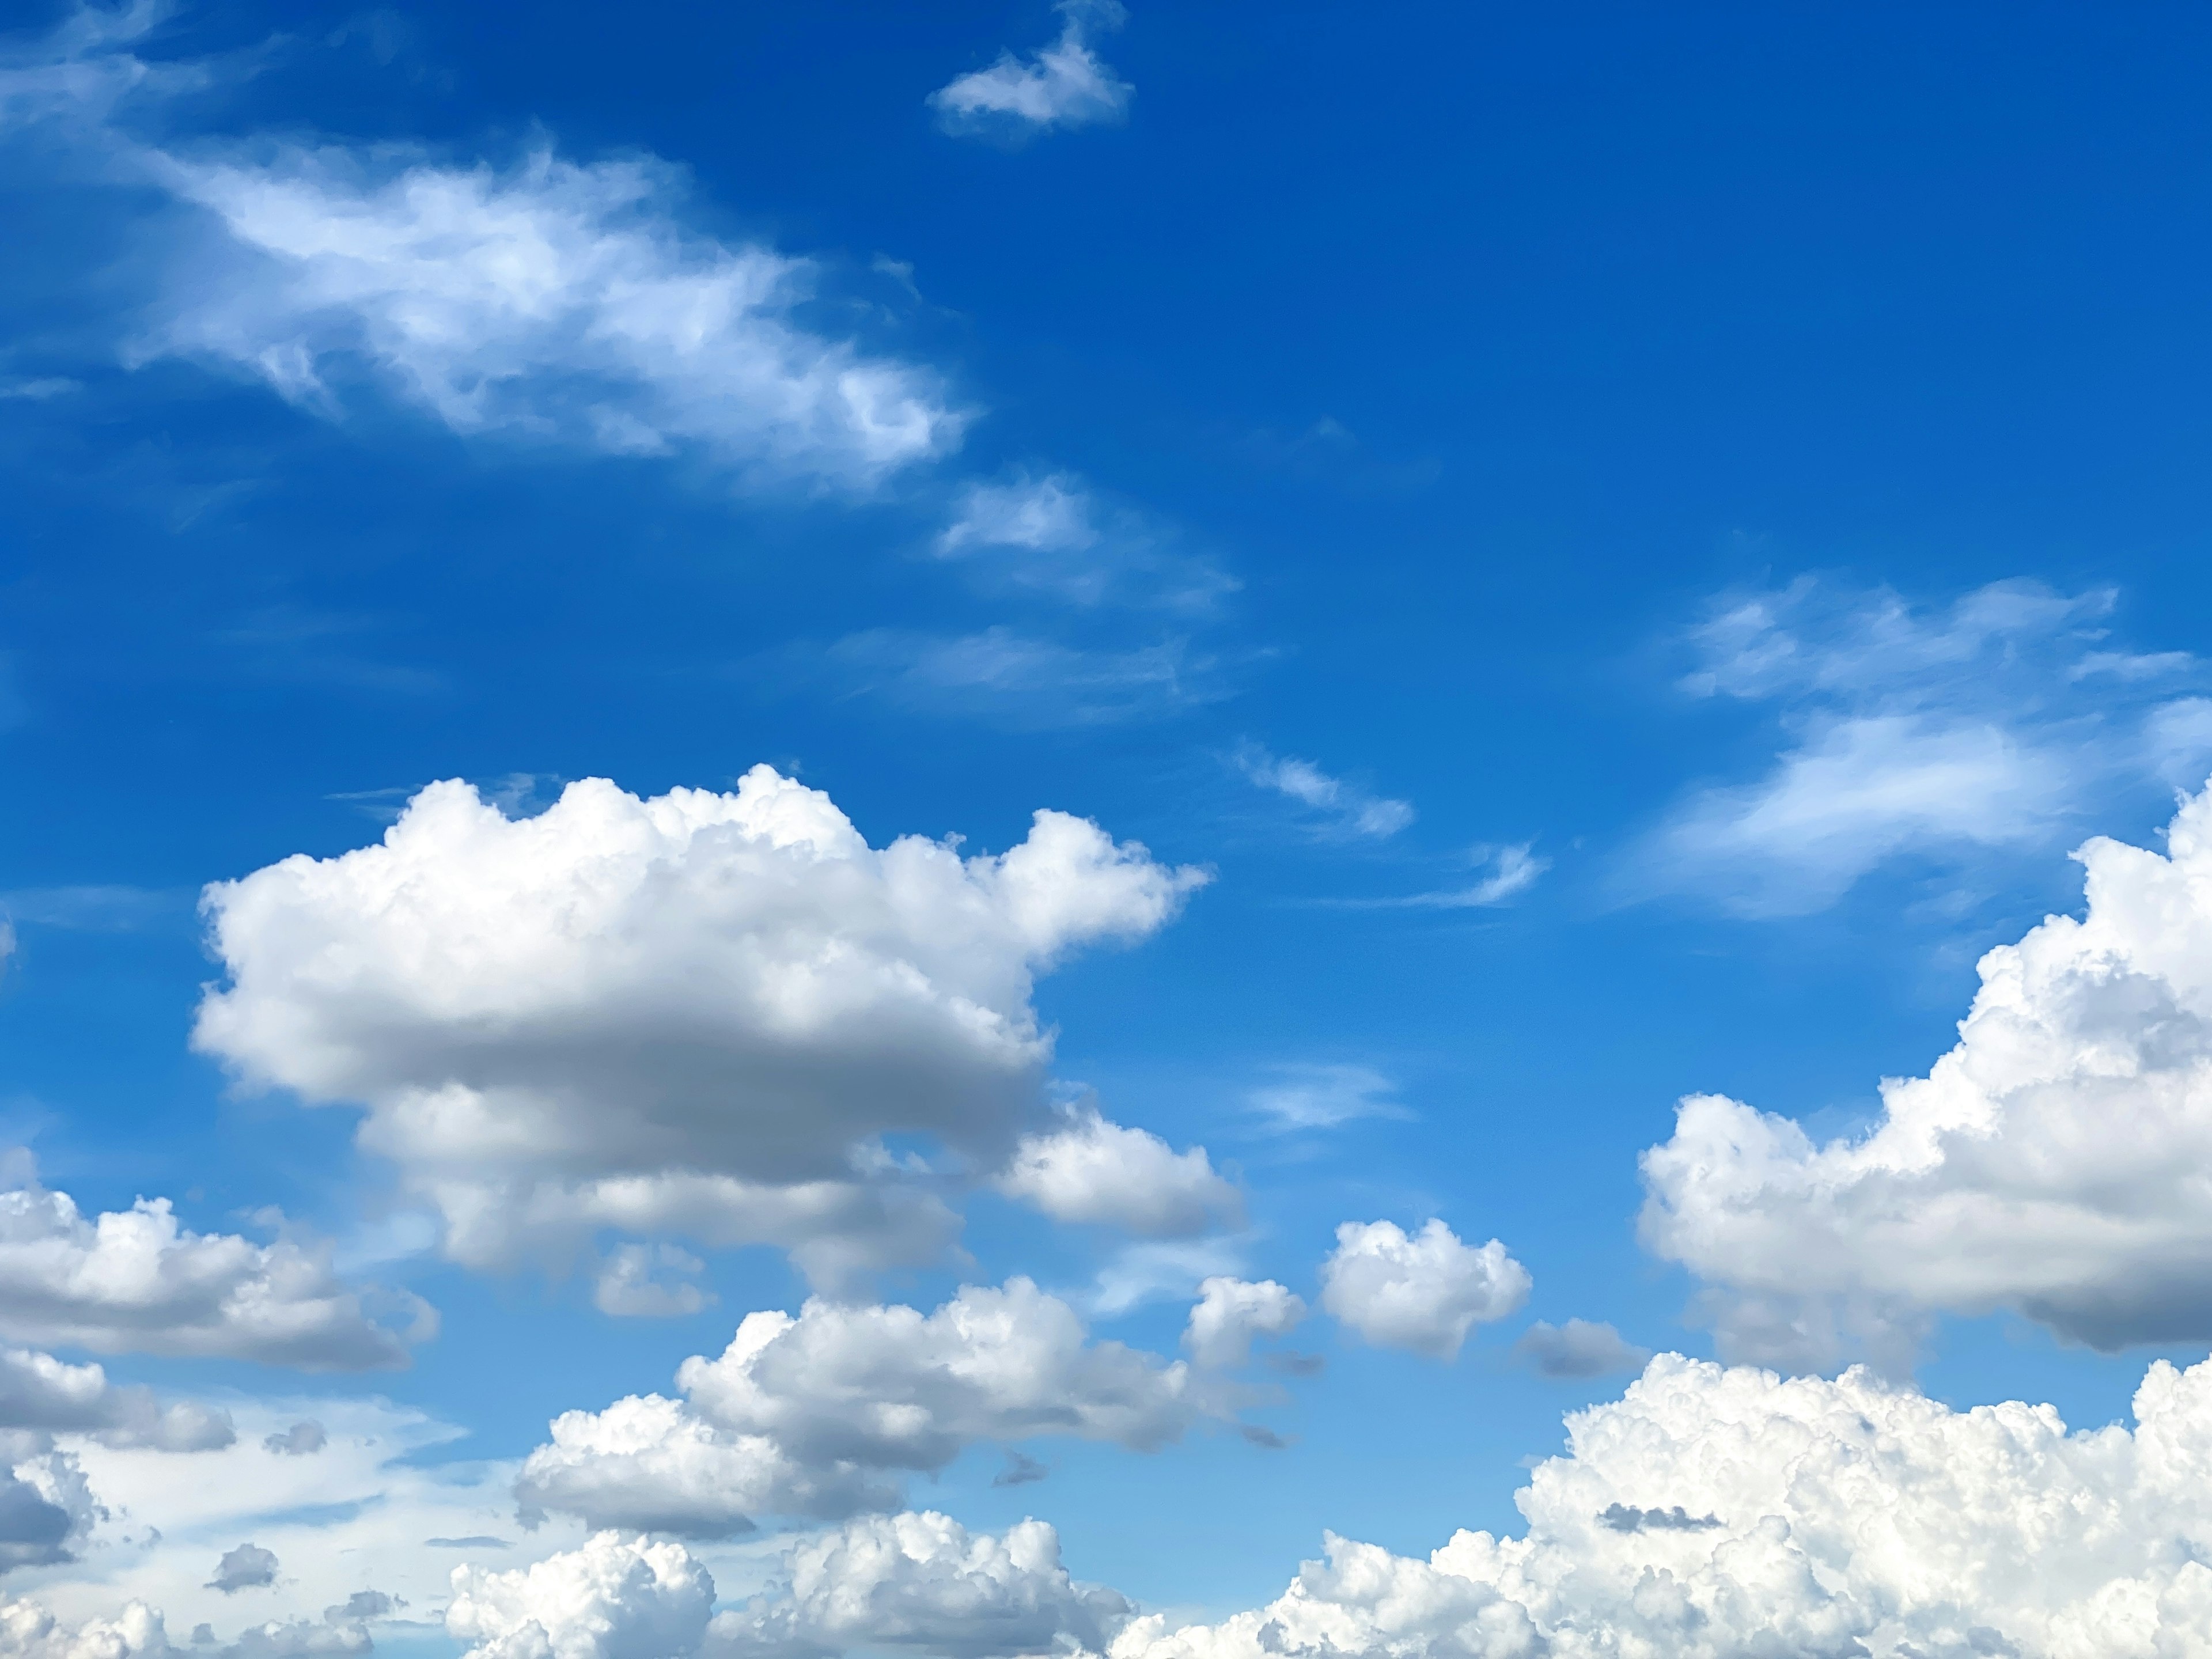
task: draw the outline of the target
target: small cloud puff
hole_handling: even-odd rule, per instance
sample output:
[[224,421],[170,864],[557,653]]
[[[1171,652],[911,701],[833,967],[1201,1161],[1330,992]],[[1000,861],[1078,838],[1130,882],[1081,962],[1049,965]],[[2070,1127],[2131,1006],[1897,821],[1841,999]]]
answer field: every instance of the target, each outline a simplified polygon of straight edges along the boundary
[[990,67],[958,76],[928,98],[944,131],[952,134],[990,137],[1017,143],[1042,131],[1119,121],[1125,116],[1133,88],[1096,56],[1091,46],[1091,31],[1112,31],[1126,21],[1126,11],[1117,0],[1060,0],[1062,29],[1057,41],[1024,59],[1007,50]]
[[1431,1218],[1413,1237],[1391,1222],[1344,1223],[1337,1231],[1337,1247],[1322,1265],[1322,1308],[1373,1346],[1399,1348],[1448,1362],[1456,1357],[1473,1326],[1507,1316],[1525,1301],[1533,1280],[1496,1238],[1479,1248],[1467,1246],[1441,1219]]
[[207,1587],[228,1595],[246,1589],[270,1587],[275,1583],[279,1565],[276,1553],[250,1542],[241,1543],[223,1554]]

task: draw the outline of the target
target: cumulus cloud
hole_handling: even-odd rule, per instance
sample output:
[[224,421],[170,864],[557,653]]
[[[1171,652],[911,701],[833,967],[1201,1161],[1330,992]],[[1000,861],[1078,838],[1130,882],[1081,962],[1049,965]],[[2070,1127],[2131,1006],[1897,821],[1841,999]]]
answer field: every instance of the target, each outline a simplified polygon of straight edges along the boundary
[[[238,1358],[324,1370],[390,1368],[408,1363],[404,1337],[370,1318],[361,1291],[338,1280],[326,1251],[284,1238],[265,1247],[234,1235],[200,1234],[181,1227],[166,1199],[140,1199],[131,1210],[86,1218],[67,1194],[39,1186],[18,1163],[15,1184],[0,1191],[0,1335],[46,1346],[74,1346],[101,1352]],[[387,1298],[410,1317],[410,1336],[427,1335],[435,1324],[428,1307],[409,1296]]]
[[1005,51],[990,67],[958,76],[928,99],[945,131],[1017,139],[1044,130],[1118,121],[1124,117],[1133,88],[1097,58],[1090,46],[1091,33],[1117,29],[1127,19],[1119,0],[1060,0],[1062,30],[1056,42],[1024,58]]
[[1479,1248],[1467,1246],[1441,1219],[1431,1218],[1413,1237],[1391,1222],[1345,1223],[1337,1229],[1337,1246],[1322,1266],[1322,1304],[1325,1310],[1372,1345],[1396,1347],[1443,1360],[1455,1359],[1473,1325],[1505,1317],[1524,1302],[1533,1281],[1496,1238]]
[[1109,1122],[1093,1108],[1067,1111],[1060,1128],[1024,1137],[995,1182],[1000,1191],[1061,1222],[1112,1224],[1149,1237],[1188,1237],[1205,1231],[1217,1221],[1233,1226],[1243,1222],[1243,1203],[1237,1189],[1215,1172],[1203,1147],[1176,1153],[1156,1134]]
[[1274,755],[1261,745],[1247,743],[1231,757],[1236,769],[1253,784],[1306,807],[1316,826],[1330,834],[1351,837],[1388,838],[1411,823],[1415,815],[1410,802],[1381,796],[1326,773],[1309,761]]
[[955,1659],[1015,1659],[1015,1656],[1099,1652],[1135,1611],[1120,1593],[1074,1581],[1061,1564],[1059,1538],[1051,1525],[1029,1518],[997,1534],[970,1532],[943,1514],[923,1511],[860,1518],[794,1546],[784,1559],[779,1584],[761,1597],[714,1617],[702,1651],[711,1659],[805,1659],[855,1650],[911,1652]]
[[232,1443],[236,1435],[228,1413],[189,1401],[162,1407],[149,1388],[112,1385],[98,1364],[69,1364],[46,1354],[26,1350],[0,1350],[0,1429],[48,1437],[58,1433],[87,1433],[108,1445],[177,1451],[216,1450]]
[[927,1316],[908,1306],[843,1306],[811,1299],[796,1317],[773,1310],[749,1314],[720,1357],[689,1358],[677,1372],[684,1401],[634,1395],[599,1413],[568,1412],[551,1424],[551,1439],[526,1459],[515,1489],[526,1508],[575,1514],[590,1524],[709,1536],[747,1529],[763,1512],[831,1518],[896,1504],[902,1474],[940,1470],[969,1444],[1057,1434],[1150,1450],[1177,1438],[1200,1417],[1230,1415],[1237,1397],[1200,1380],[1185,1366],[1111,1342],[1091,1342],[1074,1310],[1018,1277],[1000,1289],[969,1287]]
[[1276,1602],[1218,1623],[1175,1629],[1158,1614],[1134,1621],[1114,1642],[1111,1659],[1258,1659],[1262,1654],[1387,1653],[1402,1659],[1613,1659],[1634,1653],[1726,1659],[1766,1654],[1919,1659],[1936,1655],[2038,1655],[2057,1659],[2193,1654],[2212,1647],[2212,1572],[2202,1562],[2212,1534],[2212,1363],[2183,1372],[2154,1364],[2136,1398],[2136,1424],[2070,1434],[2053,1408],[2013,1403],[1958,1412],[1857,1370],[1832,1382],[1697,1363],[1662,1355],[1621,1399],[1569,1418],[1570,1453],[1540,1464],[1516,1501],[1528,1525],[1521,1539],[1463,1531],[1425,1561],[1334,1537]]
[[207,1587],[228,1595],[246,1589],[265,1588],[274,1585],[280,1564],[275,1553],[247,1541],[224,1553]]
[[582,1546],[523,1568],[495,1572],[470,1565],[455,1569],[445,1627],[458,1640],[471,1643],[465,1659],[671,1659],[696,1652],[708,1622],[715,1590],[711,1575],[679,1545],[602,1531]]
[[1217,1275],[1201,1282],[1200,1298],[1191,1310],[1182,1341],[1198,1364],[1218,1370],[1239,1366],[1249,1361],[1252,1342],[1259,1336],[1280,1337],[1297,1327],[1308,1311],[1303,1299],[1275,1280],[1251,1281]]
[[557,1254],[594,1229],[684,1232],[710,1244],[780,1243],[818,1281],[939,1252],[954,1218],[877,1148],[886,1134],[923,1135],[988,1169],[1000,1164],[1039,1103],[1050,1043],[1030,1000],[1034,978],[1085,945],[1139,939],[1166,924],[1204,875],[1168,867],[1081,818],[1039,811],[1026,839],[1002,854],[970,856],[914,836],[873,849],[825,795],[757,767],[732,794],[681,789],[643,801],[597,779],[572,784],[538,817],[512,821],[465,783],[436,783],[418,794],[379,844],[323,861],[300,856],[209,890],[204,904],[229,981],[203,1001],[194,1041],[251,1081],[369,1107],[361,1144],[398,1162],[409,1185],[443,1213],[447,1253],[473,1266],[506,1265],[534,1250]]
[[1650,1357],[1650,1352],[1626,1342],[1611,1324],[1570,1318],[1563,1327],[1536,1321],[1514,1346],[1515,1357],[1542,1376],[1555,1379],[1581,1379],[1632,1370],[1643,1365]]
[[1923,1077],[1883,1081],[1880,1118],[1866,1133],[1815,1145],[1796,1123],[1717,1096],[1684,1101],[1672,1139],[1645,1152],[1643,1236],[1652,1249],[1692,1269],[1712,1288],[1705,1304],[1729,1353],[1794,1365],[1825,1366],[1859,1345],[1890,1368],[1905,1367],[1934,1315],[2012,1309],[2070,1340],[2109,1349],[2133,1342],[2212,1339],[2212,1216],[2203,1202],[2202,1172],[2212,1160],[2212,792],[2185,801],[2167,831],[2166,854],[2099,837],[2075,854],[2087,872],[2084,917],[2054,916],[1980,961],[1980,987],[1954,1046]]
[[40,1604],[27,1600],[0,1601],[0,1655],[8,1659],[163,1659],[179,1651],[170,1645],[161,1615],[139,1601],[129,1602],[111,1618],[93,1619],[76,1627],[63,1623]]
[[2148,783],[2194,781],[2212,751],[2212,707],[2186,689],[2203,678],[2202,665],[2185,653],[2136,653],[2118,647],[2107,625],[2117,596],[2106,589],[2068,597],[2033,582],[1996,582],[1942,607],[1916,607],[1892,592],[1848,593],[1806,578],[1781,591],[1728,597],[1688,636],[1698,665],[1681,683],[1692,696],[1769,705],[1777,710],[1785,744],[1763,778],[1710,788],[1686,799],[1638,851],[1631,884],[1711,893],[1741,915],[1794,915],[1826,907],[1877,866],[1902,857],[1942,860],[2045,845],[2078,820],[2087,801]]

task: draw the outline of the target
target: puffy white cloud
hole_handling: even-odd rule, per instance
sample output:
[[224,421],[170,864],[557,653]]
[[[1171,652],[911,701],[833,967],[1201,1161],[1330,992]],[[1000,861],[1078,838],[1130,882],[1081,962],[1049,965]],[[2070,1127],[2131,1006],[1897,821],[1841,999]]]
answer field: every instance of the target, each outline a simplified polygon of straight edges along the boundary
[[677,1659],[696,1650],[708,1626],[714,1593],[713,1577],[679,1545],[603,1531],[582,1545],[524,1568],[496,1572],[467,1565],[455,1570],[445,1625],[450,1635],[471,1644],[466,1659]]
[[0,1350],[0,1429],[48,1437],[57,1433],[88,1433],[113,1446],[138,1446],[177,1451],[215,1450],[231,1444],[236,1436],[228,1413],[189,1401],[161,1407],[149,1388],[112,1385],[97,1364],[68,1364],[48,1355],[27,1350]]
[[576,165],[541,152],[510,171],[392,161],[374,153],[330,148],[252,160],[152,156],[154,176],[212,216],[222,231],[180,270],[141,354],[177,353],[234,364],[297,402],[336,410],[346,381],[368,376],[461,433],[495,432],[632,455],[693,450],[742,477],[817,478],[860,487],[957,444],[963,421],[931,374],[815,333],[796,319],[810,292],[810,266],[759,246],[729,246],[688,229],[677,213],[679,173],[651,159]]
[[784,1559],[781,1584],[751,1602],[715,1616],[702,1652],[714,1659],[801,1659],[859,1650],[912,1651],[957,1659],[1011,1659],[1014,1656],[1099,1651],[1134,1611],[1126,1599],[1114,1590],[1074,1582],[1061,1563],[1058,1534],[1042,1521],[1025,1520],[1000,1534],[972,1533],[942,1514],[926,1511],[860,1518],[795,1545]]
[[1159,1136],[1108,1121],[1094,1109],[1077,1109],[1066,1114],[1062,1127],[1024,1137],[995,1182],[1000,1190],[1062,1222],[1113,1224],[1146,1237],[1188,1237],[1202,1232],[1216,1222],[1232,1226],[1242,1224],[1243,1206],[1239,1191],[1213,1170],[1205,1149],[1196,1146],[1177,1154]]
[[1769,1655],[1895,1659],[2032,1654],[2041,1659],[2166,1659],[2212,1652],[2212,1367],[2152,1366],[2136,1399],[2136,1425],[2069,1433],[2053,1408],[2013,1403],[1958,1412],[1860,1369],[1833,1382],[1722,1368],[1669,1355],[1656,1359],[1623,1398],[1569,1418],[1570,1454],[1540,1463],[1516,1501],[1528,1525],[1517,1540],[1462,1531],[1424,1562],[1335,1538],[1275,1603],[1215,1624],[1171,1631],[1158,1615],[1134,1622],[1113,1644],[1113,1659],[1259,1659],[1259,1655],[1387,1654],[1396,1659],[1747,1659]]
[[2109,589],[2067,597],[2032,582],[1996,582],[1942,609],[1917,609],[1890,591],[1850,594],[1805,579],[1783,590],[1724,599],[1688,637],[1698,665],[1682,683],[1692,696],[1770,703],[1778,708],[1786,743],[1767,775],[1754,782],[1711,788],[1686,799],[1639,851],[1633,883],[1711,892],[1741,915],[1792,915],[1823,908],[1882,863],[1904,855],[1943,858],[2042,845],[2077,820],[2086,800],[2147,783],[2195,781],[2212,750],[2203,698],[2177,695],[2203,668],[2185,653],[2138,654],[2115,648],[2105,623],[2117,600]]
[[[86,1218],[68,1194],[42,1188],[17,1165],[15,1184],[0,1191],[0,1335],[46,1346],[75,1346],[101,1352],[240,1358],[320,1370],[388,1368],[408,1363],[404,1338],[369,1317],[361,1291],[338,1280],[326,1252],[286,1238],[264,1246],[233,1235],[200,1234],[181,1227],[166,1199],[140,1199],[131,1210]],[[410,1296],[386,1298],[410,1316],[411,1337],[435,1328],[430,1310]]]
[[275,1583],[280,1564],[275,1553],[248,1541],[232,1547],[222,1555],[207,1587],[228,1595],[246,1589],[268,1588]]
[[1216,1369],[1233,1368],[1247,1363],[1255,1337],[1285,1335],[1303,1321],[1307,1310],[1304,1300],[1275,1280],[1251,1281],[1218,1275],[1202,1281],[1200,1298],[1191,1310],[1182,1341],[1198,1364]]
[[1116,121],[1123,118],[1133,88],[1094,55],[1090,44],[1091,31],[1116,29],[1127,15],[1118,0],[1059,0],[1063,28],[1058,40],[1024,60],[1006,51],[990,67],[958,76],[928,99],[945,130],[956,133],[981,133],[1015,137],[1050,128]]
[[551,1425],[551,1439],[526,1459],[515,1490],[526,1507],[576,1514],[588,1523],[709,1536],[745,1529],[766,1511],[830,1518],[895,1504],[901,1474],[941,1469],[969,1444],[1057,1434],[1150,1450],[1180,1437],[1199,1417],[1231,1415],[1237,1396],[1174,1364],[1114,1342],[1091,1342],[1073,1309],[1018,1277],[1001,1288],[968,1287],[928,1316],[904,1305],[850,1307],[811,1299],[796,1317],[775,1310],[749,1313],[720,1357],[689,1358],[677,1372],[684,1402],[653,1395],[628,1398],[599,1413],[568,1412]]
[[472,1265],[505,1265],[533,1249],[560,1252],[592,1229],[686,1232],[710,1244],[781,1243],[819,1280],[939,1251],[953,1222],[939,1200],[873,1149],[884,1133],[924,1134],[988,1167],[997,1165],[1037,1104],[1050,1042],[1030,1004],[1033,978],[1083,945],[1144,938],[1170,920],[1203,874],[1166,867],[1084,819],[1039,811],[1026,839],[1002,854],[961,858],[947,845],[909,836],[873,849],[826,796],[757,766],[732,794],[682,789],[643,801],[601,780],[574,783],[541,815],[515,821],[458,781],[426,787],[377,844],[324,861],[298,856],[208,890],[205,909],[230,981],[203,1001],[194,1041],[252,1081],[369,1106],[362,1145],[398,1161],[409,1183],[444,1213],[447,1253]]
[[1713,1287],[1707,1305],[1731,1353],[1796,1364],[1826,1365],[1858,1343],[1890,1367],[1903,1366],[1931,1316],[2011,1308],[2072,1340],[2108,1348],[2135,1341],[2212,1340],[2212,1213],[2203,1200],[2212,1152],[2212,796],[2185,802],[2168,830],[2166,854],[2097,838],[2075,854],[2087,870],[2085,917],[2055,916],[1981,959],[1979,988],[1954,1047],[1922,1078],[1884,1080],[1880,1118],[1867,1133],[1815,1145],[1796,1123],[1716,1096],[1686,1099],[1672,1139],[1644,1153],[1644,1238],[1659,1254],[1687,1266]]
[[1391,1222],[1345,1223],[1337,1229],[1337,1246],[1322,1266],[1322,1307],[1372,1345],[1397,1347],[1441,1359],[1455,1358],[1474,1324],[1503,1318],[1522,1305],[1532,1284],[1529,1275],[1496,1238],[1479,1248],[1467,1246],[1441,1219],[1432,1218],[1412,1238]]
[[1415,812],[1409,802],[1380,796],[1321,770],[1317,766],[1303,759],[1276,756],[1259,744],[1246,743],[1231,757],[1237,770],[1255,785],[1295,801],[1310,811],[1322,828],[1334,835],[1379,838],[1392,836],[1413,821]]
[[1571,1318],[1559,1328],[1541,1321],[1535,1322],[1514,1346],[1515,1356],[1544,1376],[1558,1379],[1585,1378],[1636,1369],[1650,1358],[1650,1352],[1626,1342],[1612,1324]]
[[112,1617],[91,1620],[78,1626],[64,1625],[43,1606],[27,1599],[0,1602],[0,1659],[158,1659],[179,1652],[169,1644],[161,1616],[141,1602],[130,1602]]

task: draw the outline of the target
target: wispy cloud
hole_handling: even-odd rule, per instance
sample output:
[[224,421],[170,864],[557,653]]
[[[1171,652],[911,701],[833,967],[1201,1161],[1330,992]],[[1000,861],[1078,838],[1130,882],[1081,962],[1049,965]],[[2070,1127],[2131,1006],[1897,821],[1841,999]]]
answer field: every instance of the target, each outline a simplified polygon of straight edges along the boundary
[[1640,846],[1625,878],[1632,888],[1704,891],[1744,915],[1796,915],[1826,907],[1879,866],[1905,856],[1945,858],[2044,844],[2073,830],[2093,793],[2129,784],[2198,782],[2212,752],[2212,702],[2187,692],[2203,679],[2202,664],[2185,652],[2135,653],[2114,642],[2106,625],[2117,598],[2109,589],[2068,596],[2032,581],[1996,582],[1943,605],[1916,606],[1891,591],[1848,592],[1806,578],[1782,590],[1726,598],[1686,637],[1696,664],[1680,684],[1692,696],[1771,705],[1784,741],[1765,774],[1751,782],[1711,787],[1688,796]]
[[1533,842],[1498,846],[1480,844],[1469,850],[1468,858],[1480,875],[1466,884],[1401,895],[1314,900],[1312,903],[1340,909],[1428,909],[1448,910],[1492,908],[1506,904],[1534,885],[1551,866],[1551,860],[1534,853]]
[[1385,1074],[1371,1067],[1354,1064],[1296,1063],[1274,1066],[1274,1081],[1248,1091],[1245,1101],[1272,1128],[1284,1132],[1324,1129],[1365,1117],[1407,1117],[1412,1115],[1396,1098],[1396,1084]]
[[1128,648],[1082,648],[994,626],[973,634],[945,635],[885,629],[855,633],[836,642],[823,654],[829,672],[855,691],[884,697],[923,712],[969,716],[1025,728],[1109,724],[1174,714],[1232,695],[1218,660],[1176,638]]
[[1310,822],[1328,835],[1385,839],[1412,823],[1416,813],[1409,802],[1382,796],[1324,772],[1310,761],[1275,755],[1259,744],[1246,742],[1231,758],[1235,769],[1254,784],[1308,808]]
[[932,544],[939,557],[963,562],[1008,585],[1045,591],[1078,605],[1114,602],[1191,612],[1204,611],[1241,584],[1207,560],[1176,549],[1171,531],[1133,507],[1107,501],[1075,474],[1060,471],[1040,475],[1021,471],[1006,481],[971,483],[961,491],[951,519]]
[[1119,0],[1060,0],[1061,33],[1054,43],[1024,58],[1005,51],[991,66],[957,77],[928,98],[947,132],[1016,141],[1048,129],[1115,122],[1123,118],[1133,88],[1097,57],[1091,46],[1091,33],[1118,29],[1127,19]]

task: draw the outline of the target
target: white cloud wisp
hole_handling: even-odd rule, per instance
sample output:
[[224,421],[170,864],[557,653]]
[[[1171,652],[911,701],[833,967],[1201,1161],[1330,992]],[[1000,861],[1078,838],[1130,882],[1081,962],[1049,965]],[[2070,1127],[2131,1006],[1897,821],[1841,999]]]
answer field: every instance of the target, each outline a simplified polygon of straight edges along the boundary
[[1014,141],[1048,129],[1115,122],[1123,118],[1133,88],[1097,57],[1091,46],[1091,32],[1117,29],[1127,19],[1119,0],[1059,0],[1063,28],[1057,40],[1024,60],[1007,50],[990,67],[958,76],[928,99],[944,129],[950,133],[996,137]]

